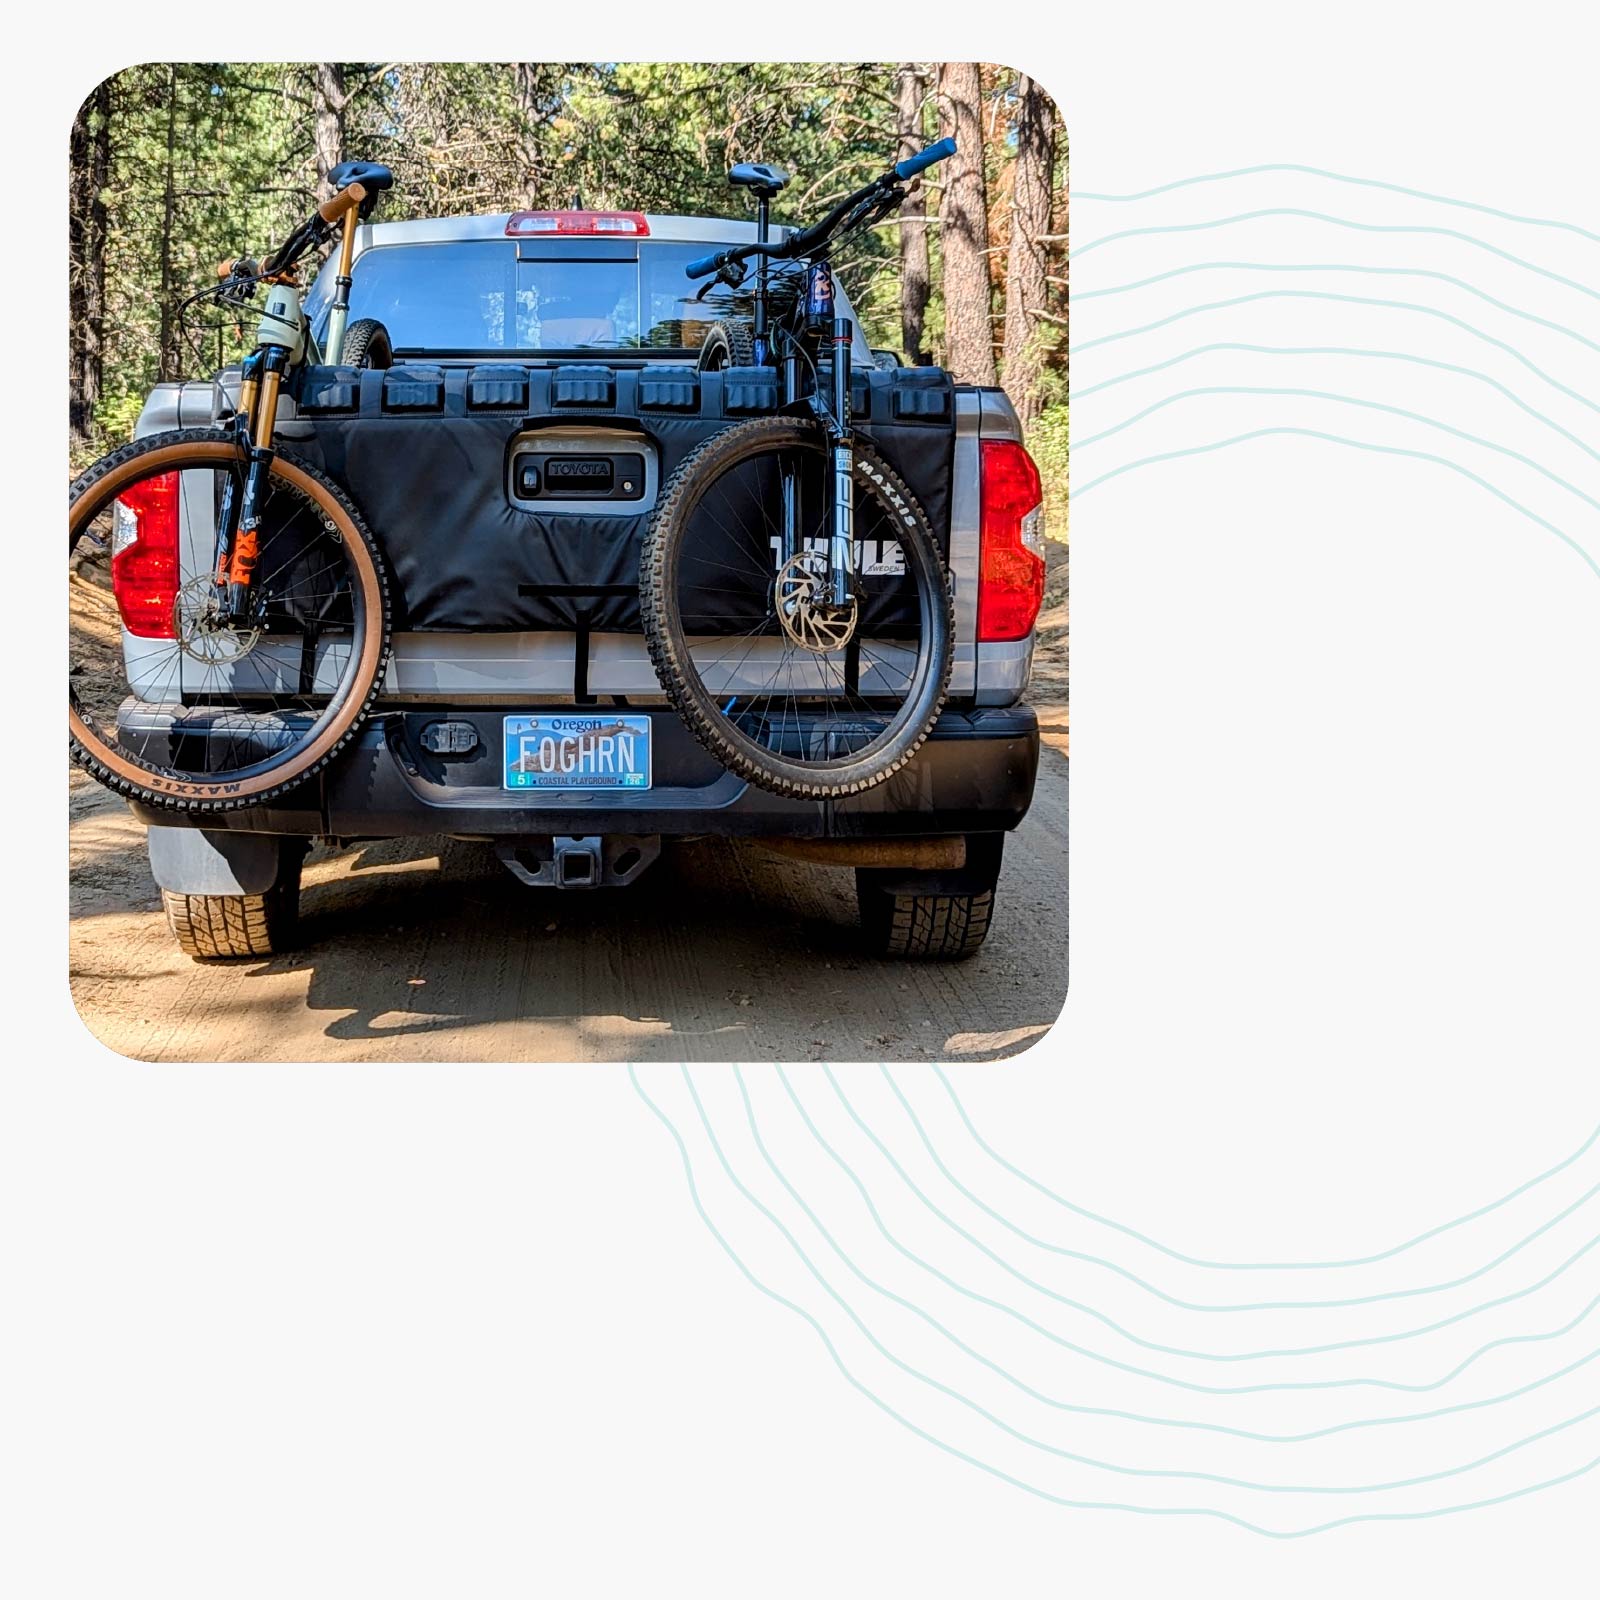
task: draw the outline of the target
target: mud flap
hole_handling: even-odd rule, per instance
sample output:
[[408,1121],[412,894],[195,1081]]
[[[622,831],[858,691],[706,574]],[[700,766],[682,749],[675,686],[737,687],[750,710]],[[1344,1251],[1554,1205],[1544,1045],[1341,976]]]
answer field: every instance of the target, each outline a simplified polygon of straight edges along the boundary
[[183,895],[259,895],[267,893],[296,871],[310,841],[298,837],[153,825],[148,828],[148,850],[152,874],[159,889]]

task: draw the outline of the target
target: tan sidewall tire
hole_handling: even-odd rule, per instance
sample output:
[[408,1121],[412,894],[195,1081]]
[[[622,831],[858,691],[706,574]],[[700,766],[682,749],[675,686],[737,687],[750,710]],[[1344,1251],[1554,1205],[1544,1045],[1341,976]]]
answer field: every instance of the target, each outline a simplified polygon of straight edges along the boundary
[[[300,782],[320,768],[349,740],[363,719],[381,682],[389,645],[387,586],[370,534],[344,495],[318,472],[281,453],[274,457],[272,472],[313,501],[339,530],[360,588],[363,611],[363,643],[354,678],[337,713],[289,760],[247,780],[188,780],[151,772],[125,759],[92,732],[69,704],[70,753],[92,774],[118,792],[151,804],[192,811],[218,811],[258,804]],[[69,553],[79,534],[79,507],[101,508],[128,484],[155,471],[178,469],[181,464],[206,465],[237,459],[238,445],[211,432],[169,435],[170,443],[146,442],[147,448],[130,447],[123,460],[103,474],[94,468],[76,485],[69,512]]]

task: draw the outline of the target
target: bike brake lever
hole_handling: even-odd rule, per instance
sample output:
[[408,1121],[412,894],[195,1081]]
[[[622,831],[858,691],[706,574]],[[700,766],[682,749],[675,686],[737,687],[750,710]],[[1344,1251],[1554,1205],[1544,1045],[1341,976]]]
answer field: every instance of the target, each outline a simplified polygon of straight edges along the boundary
[[695,296],[696,302],[703,301],[711,289],[720,285],[737,288],[743,284],[747,275],[744,263],[725,263],[704,283]]
[[211,292],[212,296],[220,302],[237,306],[246,304],[253,295],[259,270],[258,262],[246,257],[240,257],[224,263],[219,268],[219,282]]

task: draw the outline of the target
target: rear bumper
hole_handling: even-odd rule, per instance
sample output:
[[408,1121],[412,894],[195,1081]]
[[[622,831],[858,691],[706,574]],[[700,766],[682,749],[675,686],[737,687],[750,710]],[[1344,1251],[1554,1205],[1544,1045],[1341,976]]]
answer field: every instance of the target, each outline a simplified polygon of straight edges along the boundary
[[[456,711],[442,707],[378,712],[325,772],[269,805],[194,819],[133,805],[141,821],[160,826],[203,826],[206,830],[350,838],[393,838],[444,834],[488,839],[545,835],[726,835],[825,838],[899,837],[1004,831],[1020,823],[1031,802],[1038,764],[1039,728],[1031,706],[943,713],[923,747],[901,772],[861,796],[822,802],[784,799],[746,783],[714,762],[668,708],[629,707],[629,712],[653,717],[654,788],[635,794],[508,793],[500,785],[501,709]],[[420,738],[424,726],[443,719],[473,723],[479,734],[478,750],[465,757],[439,757],[424,751]]]

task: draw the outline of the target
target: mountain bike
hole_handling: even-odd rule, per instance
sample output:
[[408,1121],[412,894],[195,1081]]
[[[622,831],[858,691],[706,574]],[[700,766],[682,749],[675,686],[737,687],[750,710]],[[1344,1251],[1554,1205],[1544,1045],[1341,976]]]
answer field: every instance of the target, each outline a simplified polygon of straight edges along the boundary
[[774,369],[782,400],[777,413],[731,424],[690,453],[667,482],[645,532],[640,578],[643,625],[656,673],[669,699],[704,747],[725,767],[780,796],[822,798],[856,794],[887,780],[914,756],[941,710],[953,665],[953,605],[945,563],[928,517],[897,473],[851,428],[853,323],[837,315],[829,248],[897,210],[916,174],[955,152],[954,141],[945,138],[838,201],[814,226],[773,236],[769,210],[789,176],[765,163],[739,164],[728,177],[757,201],[756,239],[691,262],[686,275],[738,291],[754,269],[751,317],[716,322],[699,352],[702,372],[721,372],[725,390],[755,369]]
[[296,266],[308,252],[337,238],[341,255],[327,338],[333,359],[344,353],[354,229],[393,181],[387,167],[353,160],[329,174],[338,191],[264,260],[224,263],[219,282],[195,296],[240,311],[265,289],[254,348],[243,362],[234,416],[219,426],[166,431],[135,442],[99,460],[71,486],[69,520],[69,732],[72,757],[112,789],[148,805],[212,812],[262,803],[323,767],[353,736],[382,682],[389,645],[389,600],[374,538],[345,493],[324,474],[274,446],[279,394],[291,369],[322,358],[302,311]]

